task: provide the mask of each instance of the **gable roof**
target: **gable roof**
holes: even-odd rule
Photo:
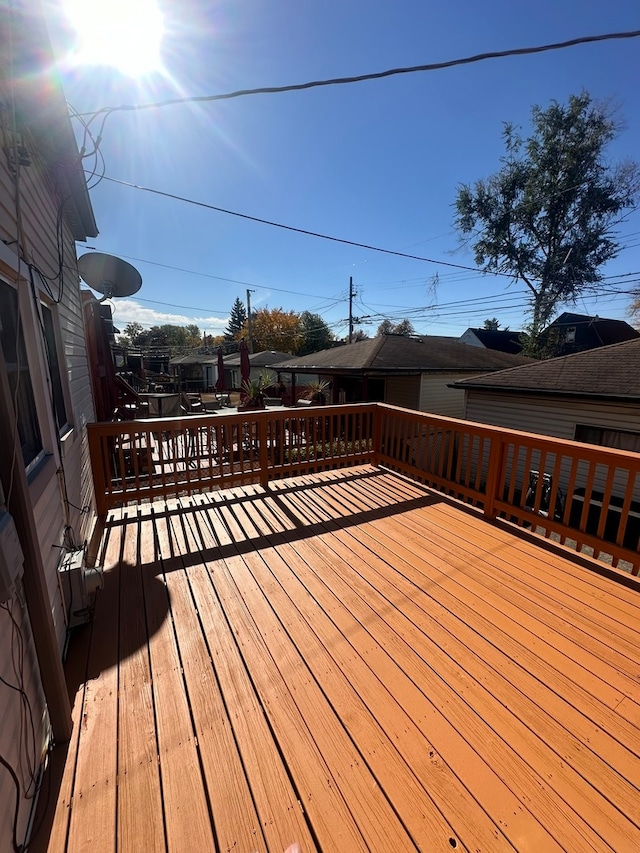
[[[609,399],[640,400],[640,338],[625,342],[538,362],[456,382],[456,387],[472,390],[481,390],[542,395],[553,395]]]
[[[498,351],[514,354],[519,354],[523,348],[520,339],[521,332],[508,330],[489,330],[481,328],[474,328],[470,327],[467,331],[472,333],[486,348]]]
[[[436,336],[412,337],[397,335],[384,335],[300,357],[296,357],[276,365],[278,369],[303,372],[340,373],[347,371],[360,373],[405,375],[426,372],[467,371],[480,371],[485,372],[519,364],[529,363],[530,359],[460,343],[457,338]]]

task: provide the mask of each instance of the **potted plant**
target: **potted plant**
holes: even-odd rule
[[[305,397],[315,403],[321,405],[326,404],[326,391],[328,390],[330,383],[322,380],[318,380],[310,383],[307,387]]]
[[[241,389],[241,400],[237,410],[260,409],[265,408],[265,392],[273,383],[273,377],[269,372],[265,371],[259,375],[257,379],[249,379],[242,382]]]

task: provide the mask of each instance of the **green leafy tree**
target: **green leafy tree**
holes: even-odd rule
[[[247,320],[247,311],[242,301],[237,297],[231,308],[228,324],[224,332],[224,339],[228,342],[235,340],[239,340],[242,336],[245,324]]]
[[[523,282],[529,290],[529,321],[525,338],[526,354],[535,355],[541,335],[561,304],[574,302],[583,293],[602,281],[601,265],[616,256],[620,248],[615,230],[624,213],[635,205],[639,183],[637,166],[633,163],[610,164],[606,154],[608,145],[618,135],[619,127],[611,110],[595,103],[587,92],[571,97],[566,105],[554,101],[545,109],[532,107],[532,134],[525,140],[512,124],[505,124],[503,134],[505,150],[499,171],[487,179],[459,186],[456,203],[457,213],[455,223],[462,235],[471,236],[476,263],[486,271],[505,274]]]
[[[203,337],[198,326],[195,324],[189,324],[185,327],[186,335],[185,345],[189,347],[196,348],[200,347],[203,343]]]
[[[320,351],[329,348],[334,339],[331,331],[329,327],[320,315],[305,310],[300,316],[300,324],[302,337],[302,341],[297,354],[304,355]]]
[[[137,335],[136,344],[144,348],[155,349],[163,348],[171,350],[183,350],[196,348],[201,345],[202,337],[198,326],[192,324],[186,327],[169,324],[153,326]]]
[[[137,345],[139,336],[144,332],[143,326],[137,322],[131,322],[126,325],[122,334],[118,338],[118,343],[123,346]]]
[[[489,331],[498,331],[501,325],[497,318],[490,318],[484,320],[483,329]]]

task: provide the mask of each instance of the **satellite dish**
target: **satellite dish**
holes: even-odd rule
[[[124,297],[133,295],[141,288],[142,278],[137,269],[127,262],[117,257],[104,253],[94,252],[81,256],[78,260],[78,270],[83,280],[94,290],[104,294],[102,301],[114,297]]]

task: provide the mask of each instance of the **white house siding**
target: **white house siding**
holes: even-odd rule
[[[482,343],[471,329],[467,329],[462,335],[459,339],[460,342],[465,344],[477,347],[484,347],[484,344]]]
[[[464,411],[464,393],[456,389],[448,388],[449,384],[475,374],[463,373],[423,373],[421,379],[418,410],[449,417],[462,418]]]
[[[391,405],[412,409],[419,409],[420,381],[420,376],[407,376],[387,379],[385,385],[385,402]]]

